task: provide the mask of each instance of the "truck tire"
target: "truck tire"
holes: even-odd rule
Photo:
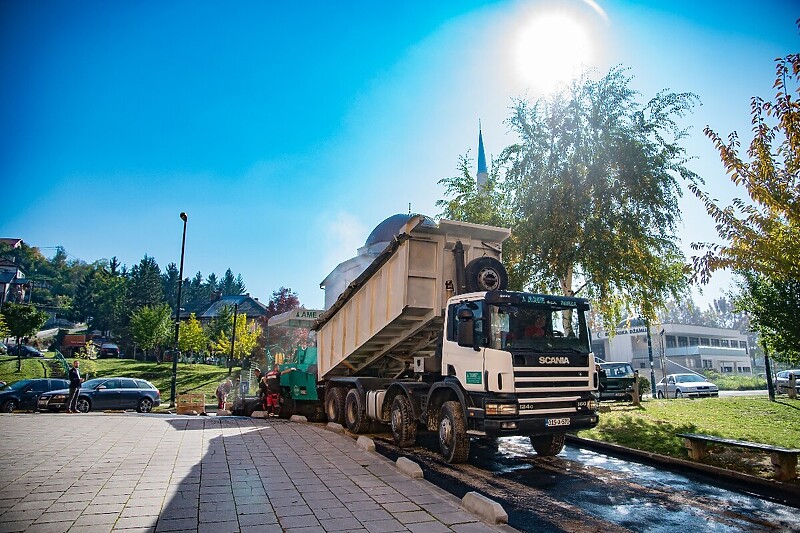
[[[448,401],[443,404],[440,410],[439,421],[439,438],[440,450],[444,458],[450,464],[461,463],[467,460],[469,456],[470,442],[467,433],[463,410],[459,401]]]
[[[503,290],[507,287],[508,281],[508,275],[506,270],[500,261],[494,258],[488,257],[482,257],[471,260],[466,266],[465,272],[466,278],[467,288],[469,292],[478,292],[496,290]]]
[[[325,402],[325,409],[328,421],[344,425],[344,401],[346,392],[345,389],[336,387],[329,390],[326,395]]]
[[[346,425],[349,431],[355,434],[367,433],[370,425],[362,399],[357,389],[353,388],[347,393],[344,404],[345,420]]]
[[[414,418],[411,404],[407,397],[400,393],[393,401],[391,411],[391,430],[395,444],[399,447],[406,447],[411,446],[416,442],[417,428],[417,422]]]
[[[558,434],[544,435],[532,435],[529,437],[532,446],[539,456],[555,456],[562,451],[564,446],[565,436],[562,432]]]

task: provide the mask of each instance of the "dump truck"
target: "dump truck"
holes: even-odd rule
[[[503,242],[511,235],[508,229],[447,220],[434,221],[421,215],[409,215],[387,244],[313,324],[317,343],[314,363],[305,357],[306,370],[312,369],[315,378],[302,380],[288,372],[281,380],[294,379],[295,389],[284,388],[285,406],[281,412],[286,417],[302,406],[304,395],[323,407],[328,421],[340,423],[356,434],[373,430],[376,424],[388,425],[398,447],[412,446],[420,429],[438,432],[440,452],[450,464],[468,459],[471,438],[492,438],[504,436],[528,436],[534,449],[541,455],[556,455],[563,449],[565,432],[595,427],[598,421],[596,392],[599,386],[588,326],[589,302],[581,298],[507,291],[508,275],[501,261]]]

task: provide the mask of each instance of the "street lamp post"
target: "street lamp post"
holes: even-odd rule
[[[170,407],[175,407],[176,397],[177,366],[180,318],[182,282],[183,277],[184,257],[185,243],[187,220],[188,218],[186,212],[181,212],[179,216],[183,221],[183,230],[181,250],[176,310],[175,337],[175,350],[172,357],[172,371]]]
[[[646,334],[648,350],[648,355],[650,368],[651,390],[652,397],[655,398],[656,396],[656,388],[654,366],[654,362],[652,346],[652,342],[650,328],[650,321],[648,317],[643,317],[645,323],[646,329]]]

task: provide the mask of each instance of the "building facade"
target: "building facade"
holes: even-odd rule
[[[711,370],[722,373],[752,375],[753,369],[747,336],[737,330],[680,324],[662,324],[650,326],[650,342],[654,368],[660,370],[659,378],[665,373]],[[630,362],[636,370],[650,369],[650,351],[648,347],[647,326],[641,320],[632,320],[629,326],[625,323],[615,331],[613,337],[607,332],[596,333],[592,343],[595,357],[609,361]]]

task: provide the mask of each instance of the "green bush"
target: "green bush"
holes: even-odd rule
[[[736,374],[723,374],[713,371],[705,371],[704,374],[707,379],[718,386],[720,390],[761,390],[766,388],[766,378],[762,377]]]

